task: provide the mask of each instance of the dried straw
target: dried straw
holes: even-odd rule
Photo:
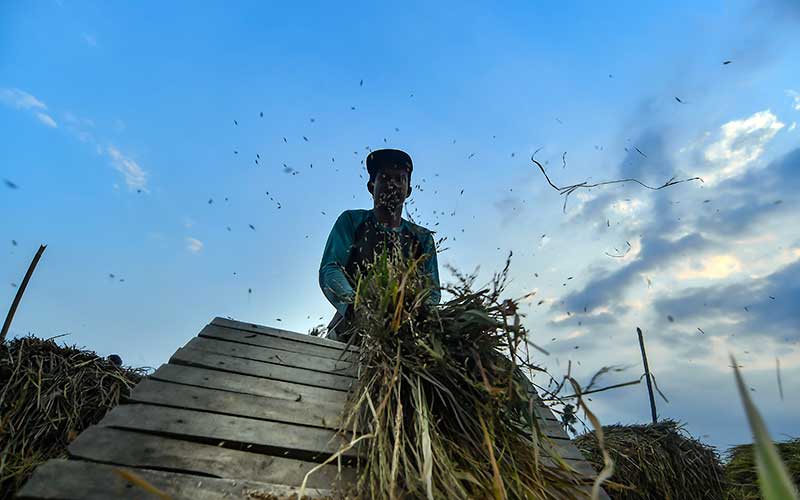
[[[539,432],[529,396],[532,387],[515,362],[525,343],[525,330],[519,326],[519,318],[508,324],[509,302],[499,302],[508,268],[494,278],[490,287],[472,293],[473,277],[459,276],[459,284],[447,289],[455,298],[436,308],[424,305],[430,289],[417,269],[421,261],[406,261],[397,250],[379,255],[367,273],[362,274],[357,287],[353,331],[360,354],[359,386],[350,398],[342,430],[351,436],[372,436],[360,444],[359,477],[356,494],[359,498],[497,498],[569,499],[587,498],[587,480],[575,474],[563,461],[545,462],[537,444],[549,438]]]
[[[756,463],[754,457],[752,444],[734,446],[726,452],[727,460],[725,467],[726,495],[727,500],[757,500],[761,498],[758,480]],[[800,438],[795,438],[784,442],[775,444],[781,457],[787,468],[794,484],[800,488]]]
[[[670,420],[664,420],[654,424],[624,426],[620,425],[603,426],[605,446],[615,463],[615,472],[607,486],[608,494],[616,500],[666,499],[679,500],[712,499],[716,500],[723,497],[723,471],[719,457],[715,450],[688,435],[680,423]],[[587,433],[577,437],[574,442],[588,460],[598,467],[604,462],[594,433]]]
[[[129,369],[118,367],[95,353],[72,346],[58,346],[54,340],[43,340],[30,335],[0,343],[0,447],[0,500],[10,498],[30,475],[35,467],[51,458],[64,457],[67,445],[84,429],[100,420],[110,408],[116,406],[144,374],[144,369]]]

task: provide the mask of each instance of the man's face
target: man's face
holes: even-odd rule
[[[375,201],[375,205],[391,209],[395,208],[403,203],[407,196],[410,182],[408,171],[402,168],[383,168],[376,176],[374,181],[372,193]]]

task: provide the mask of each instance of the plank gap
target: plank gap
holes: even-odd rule
[[[160,437],[215,446],[222,448],[261,455],[288,458],[310,462],[321,463],[328,459],[332,453],[324,452],[314,452],[261,444],[248,443],[243,441],[225,440],[194,435],[189,435],[164,431],[160,431],[145,429],[134,429],[123,426],[109,425],[108,428],[130,431],[134,430],[139,433]],[[342,466],[351,466],[355,465],[356,457],[341,456]]]

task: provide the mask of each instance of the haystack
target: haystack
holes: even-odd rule
[[[142,369],[128,369],[120,367],[93,352],[69,346],[58,346],[54,340],[44,340],[31,336],[11,340],[0,344],[0,448],[0,499],[10,498],[29,476],[35,467],[51,458],[66,456],[66,446],[85,428],[98,422],[110,408],[116,406],[145,373]]]
[[[761,500],[755,461],[752,444],[734,446],[726,453],[727,457],[725,468],[726,491],[728,500]],[[800,489],[800,437],[775,444],[782,459],[788,470],[794,484]]]
[[[610,496],[616,500],[662,499],[667,500],[715,500],[723,498],[723,471],[719,456],[713,448],[691,437],[679,423],[671,420],[664,420],[655,424],[637,425],[612,425],[603,427],[606,447],[615,463],[614,473],[610,481],[617,484],[608,484],[607,489]],[[602,465],[603,461],[594,433],[588,433],[577,437],[574,442],[591,463],[597,466]]]
[[[360,352],[360,384],[350,398],[343,431],[358,437],[363,460],[359,464],[358,497],[363,498],[505,498],[568,499],[587,498],[586,480],[558,461],[546,463],[536,444],[548,438],[539,432],[530,401],[530,385],[520,369],[524,359],[525,333],[508,302],[499,301],[507,270],[494,278],[492,286],[473,293],[470,278],[460,278],[460,284],[448,289],[455,298],[438,307],[425,306],[429,289],[417,269],[419,261],[405,261],[397,252],[381,254],[357,285],[353,334]]]

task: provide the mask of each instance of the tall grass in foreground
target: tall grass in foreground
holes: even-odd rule
[[[422,261],[406,260],[396,251],[381,254],[357,285],[353,333],[360,350],[360,384],[351,396],[343,428],[361,439],[357,495],[362,498],[497,498],[569,499],[588,498],[587,479],[577,475],[558,457],[547,458],[539,448],[548,438],[541,433],[533,412],[530,383],[518,368],[527,337],[516,315],[509,325],[509,304],[499,302],[508,267],[493,279],[491,287],[472,292],[472,279],[459,276],[459,284],[448,289],[455,298],[436,308],[424,306],[430,289],[417,269]]]
[[[754,450],[761,492],[764,500],[798,500],[798,492],[791,480],[785,465],[782,461],[761,416],[750,397],[736,363],[735,359],[731,356],[732,363],[737,385],[754,438]]]
[[[736,445],[727,451],[727,462],[725,466],[725,481],[727,485],[726,500],[761,500],[761,495],[758,480],[758,472],[753,444]],[[800,485],[800,438],[795,438],[782,442],[774,443],[782,460],[789,470],[790,478],[795,485]]]

